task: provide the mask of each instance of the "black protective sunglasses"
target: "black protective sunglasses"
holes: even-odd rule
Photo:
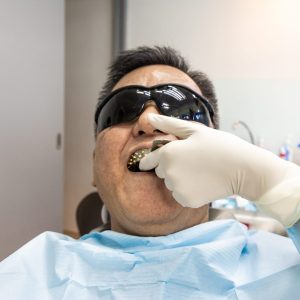
[[[136,85],[127,86],[113,91],[109,96],[108,95],[97,109],[95,115],[95,120],[97,129],[97,133],[111,126],[132,121],[138,117],[142,112],[145,106],[146,102],[153,100],[155,102],[158,109],[163,115],[174,117],[185,120],[196,121],[208,126],[213,119],[214,112],[212,107],[206,99],[192,90],[185,86],[174,84],[161,84],[149,88],[147,87]]]

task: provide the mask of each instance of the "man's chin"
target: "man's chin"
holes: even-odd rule
[[[147,216],[143,215],[143,217],[134,215],[135,216],[128,216],[128,223],[121,226],[115,226],[112,223],[112,230],[128,234],[140,236],[158,236],[170,234],[182,230],[179,228],[177,223],[171,220],[175,217],[173,216],[161,216],[163,215],[152,217],[154,216]]]
[[[169,190],[165,190],[157,194],[152,192],[152,194],[146,192],[144,193],[138,192],[134,196],[130,198],[130,202],[127,202],[124,206],[125,209],[124,212],[125,217],[129,223],[138,225],[143,226],[163,225],[171,222],[175,222],[177,218],[185,209],[173,199]]]
[[[132,215],[127,215],[127,221],[120,226],[114,226],[112,221],[112,230],[132,235],[141,236],[162,236],[174,233],[185,229],[201,223],[201,221],[191,223],[189,218],[186,217],[188,216],[182,217],[186,214],[181,210],[177,210],[168,213],[164,212],[161,212],[155,215],[151,215],[143,213],[139,215],[136,214]]]
[[[208,209],[204,207],[196,209],[186,208],[183,207],[172,198],[170,191],[166,190],[167,195],[164,198],[161,193],[156,196],[153,193],[151,198],[149,194],[137,193],[131,198],[127,198],[126,203],[118,203],[122,206],[122,210],[120,222],[123,225],[121,230],[111,228],[114,230],[123,232],[129,234],[144,236],[154,236],[165,235],[179,231],[207,221],[206,217]]]
[[[129,195],[125,198],[132,199],[130,204],[134,206],[134,204],[143,206],[144,208],[149,207],[150,210],[153,207],[161,207],[175,208],[179,206],[181,207],[172,196],[172,192],[165,187],[164,180],[159,178],[154,174],[148,174],[148,175],[137,178],[133,180],[126,181],[126,194]]]
[[[128,174],[124,180],[124,188],[122,196],[118,199],[123,199],[119,204],[121,205],[123,212],[124,222],[130,225],[130,230],[126,231],[131,232],[136,230],[135,234],[144,235],[148,232],[148,235],[162,235],[180,230],[180,229],[177,230],[177,222],[181,217],[186,209],[179,204],[173,197],[171,191],[167,189],[164,183],[164,180],[160,179],[155,173],[145,172],[137,172],[139,173]]]

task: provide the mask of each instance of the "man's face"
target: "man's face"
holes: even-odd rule
[[[153,141],[157,139],[176,140],[175,136],[163,133],[152,127],[147,118],[148,113],[159,113],[154,102],[148,102],[145,109],[137,119],[129,123],[115,125],[100,132],[97,137],[94,155],[94,183],[111,216],[112,230],[137,235],[164,235],[181,230],[206,221],[208,217],[208,206],[196,209],[184,208],[174,200],[170,191],[166,188],[162,179],[158,178],[154,172],[132,172],[128,170],[127,163],[132,153],[139,149],[146,148],[151,148]],[[187,86],[200,94],[201,92],[193,80],[183,72],[173,67],[162,65],[153,65],[139,68],[127,74],[115,85],[114,90],[129,85],[140,85],[148,87],[165,83],[175,83]]]

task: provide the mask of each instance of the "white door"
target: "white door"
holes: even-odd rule
[[[0,0],[0,261],[36,235],[46,230],[62,231],[63,217],[63,147],[57,144],[57,135],[63,133],[64,94],[64,0]]]

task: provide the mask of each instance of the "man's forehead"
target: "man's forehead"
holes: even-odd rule
[[[200,90],[196,83],[184,72],[176,68],[166,65],[150,65],[148,66],[140,67],[128,73],[120,79],[114,87],[113,90],[130,85],[140,85],[149,87],[160,84],[169,83],[175,83],[184,85],[190,88],[196,92],[201,94]]]

